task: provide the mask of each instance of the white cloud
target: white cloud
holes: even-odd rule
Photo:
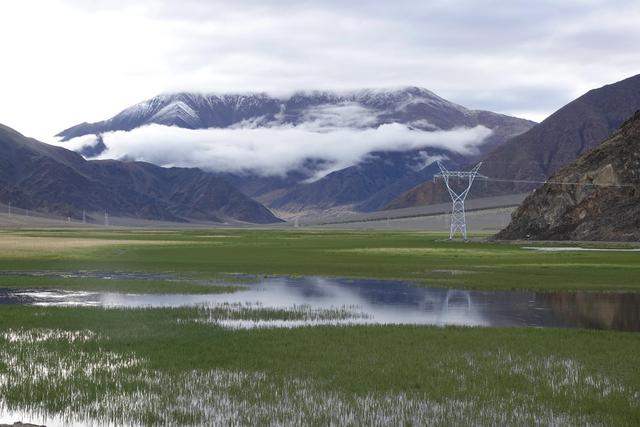
[[[328,104],[311,107],[306,109],[303,114],[303,120],[306,126],[320,130],[329,130],[343,128],[367,128],[375,125],[378,119],[374,112],[355,103],[344,102],[336,105]]]
[[[473,154],[492,131],[481,126],[443,131],[426,132],[395,123],[367,129],[341,128],[318,128],[315,123],[296,126],[285,126],[194,130],[156,125],[145,126],[129,132],[120,131],[103,134],[103,139],[108,149],[99,158],[130,158],[166,166],[197,167],[211,171],[242,173],[251,172],[263,176],[282,175],[291,170],[300,170],[308,159],[319,160],[322,165],[321,171],[314,171],[317,179],[332,171],[341,169],[358,163],[371,153],[378,151],[405,151],[432,148],[442,149],[463,154]],[[77,149],[88,144],[86,138],[78,138],[61,144],[68,148]]]

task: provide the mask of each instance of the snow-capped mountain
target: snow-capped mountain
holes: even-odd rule
[[[402,89],[382,90],[371,89],[343,92],[312,91],[296,93],[289,97],[281,98],[272,97],[266,94],[227,94],[223,95],[187,93],[163,94],[129,107],[108,120],[95,123],[83,123],[64,130],[57,135],[64,141],[80,136],[120,130],[126,131],[149,124],[158,124],[192,129],[223,128],[245,124],[255,126],[270,126],[278,124],[298,124],[314,117],[314,113],[323,113],[323,108],[334,107],[335,116],[349,113],[348,108],[359,107],[377,118],[365,125],[373,127],[386,123],[403,123],[426,129],[450,129],[454,127],[482,125],[492,128],[507,125],[513,133],[528,129],[533,122],[480,110],[471,110],[446,100],[425,89],[416,87],[407,87]]]
[[[191,93],[177,93],[160,95],[129,107],[108,120],[95,123],[83,123],[72,127],[61,132],[57,135],[65,141],[80,136],[120,130],[126,131],[149,124],[158,124],[170,126],[176,126],[191,129],[198,129],[214,127],[227,127],[245,120],[252,119],[263,116],[272,116],[279,111],[279,101],[263,95],[206,95]]]
[[[326,91],[310,91],[298,92],[286,97],[276,97],[263,93],[235,94],[209,94],[185,93],[163,94],[130,107],[111,118],[97,123],[82,123],[60,132],[58,136],[64,141],[87,135],[99,135],[117,131],[128,131],[154,124],[190,129],[296,127],[300,126],[321,132],[333,129],[375,129],[387,124],[401,124],[410,128],[423,131],[447,130],[483,126],[493,131],[473,156],[480,156],[514,136],[525,132],[535,124],[530,121],[486,111],[469,109],[442,98],[427,89],[416,87],[405,87],[396,89],[368,89],[338,92]],[[398,153],[377,152],[362,162],[334,172],[313,183],[305,183],[313,170],[290,170],[286,177],[267,177],[249,174],[221,174],[247,194],[284,211],[296,211],[346,205],[359,209],[373,210],[383,206],[395,196],[429,178],[432,173],[431,169],[416,166],[424,156],[444,156],[455,162],[463,162],[471,159],[444,149],[433,149]],[[97,155],[109,145],[90,145],[80,152],[88,157]]]

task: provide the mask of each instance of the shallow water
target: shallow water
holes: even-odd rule
[[[334,279],[314,277],[294,278],[267,278],[248,286],[246,290],[227,294],[133,294],[39,290],[22,290],[0,289],[0,304],[29,304],[47,306],[156,307],[196,306],[208,308],[231,307],[290,310],[318,313],[324,310],[339,310],[348,314],[335,318],[311,315],[293,320],[225,319],[218,317],[208,321],[231,328],[272,327],[291,327],[330,324],[419,324],[440,325],[548,327],[608,329],[640,332],[640,294],[573,292],[543,293],[529,292],[452,290],[437,288],[421,288],[405,282],[359,279]]]
[[[555,247],[538,246],[534,247],[523,247],[523,249],[546,252],[640,252],[640,248],[594,248],[572,247],[568,247],[564,246],[560,247]]]
[[[34,330],[6,330],[0,336],[0,361],[4,361],[5,369],[0,371],[0,422],[30,421],[53,427],[172,425],[289,424],[332,424],[372,425],[426,424],[458,425],[483,411],[487,425],[536,424],[561,425],[590,424],[570,413],[558,413],[557,409],[537,405],[536,401],[515,396],[505,404],[510,411],[497,404],[489,407],[471,395],[468,400],[431,401],[404,394],[372,394],[355,398],[318,389],[314,383],[296,379],[280,382],[264,373],[220,370],[194,371],[171,376],[151,369],[135,354],[118,354],[103,350],[93,353],[75,345],[71,351],[56,352],[57,346],[47,346],[52,342],[90,342],[105,339],[90,331]],[[471,291],[416,287],[406,282],[305,277],[301,278],[268,278],[247,286],[246,290],[227,294],[189,295],[146,295],[48,290],[0,289],[0,303],[54,306],[121,307],[164,307],[197,306],[196,316],[183,321],[209,323],[231,328],[282,327],[289,328],[313,325],[408,324],[537,327],[575,327],[640,331],[640,294],[554,293]],[[531,355],[523,359],[499,351],[480,355],[485,361],[470,358],[465,372],[470,376],[479,362],[499,375],[511,375],[518,381],[526,380],[540,388],[553,388],[554,392],[575,399],[576,391],[585,394],[581,401],[600,399],[637,399],[625,385],[605,377],[592,376],[575,361],[552,356],[541,359]],[[29,390],[44,390],[56,398],[67,399],[65,405],[47,407],[46,400],[32,400]],[[260,313],[270,309],[285,311],[272,317]],[[151,422],[144,418],[149,414],[157,415],[157,421]],[[93,395],[93,386],[97,389],[106,391],[98,397]],[[449,375],[462,375],[457,367]],[[242,394],[234,394],[233,390],[243,390]]]

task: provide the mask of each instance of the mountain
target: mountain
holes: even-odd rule
[[[119,130],[128,131],[148,124],[158,124],[193,129],[199,129],[215,127],[219,128],[228,127],[246,120],[261,118],[266,121],[273,121],[280,110],[280,104],[277,99],[271,98],[264,94],[238,95],[204,95],[192,93],[177,93],[160,95],[127,108],[110,119],[95,123],[83,123],[67,129],[56,135],[66,141],[76,137],[93,134],[100,134]]]
[[[110,119],[95,123],[81,123],[57,134],[64,142],[84,135],[97,135],[96,143],[80,150],[87,157],[95,156],[107,147],[98,136],[115,131],[128,131],[151,123],[193,129],[209,128],[293,126],[312,125],[319,130],[341,128],[357,129],[376,128],[385,124],[398,123],[426,131],[482,126],[492,129],[492,133],[476,153],[464,157],[447,150],[429,149],[400,153],[381,152],[373,153],[364,162],[332,173],[314,182],[308,182],[315,171],[313,167],[290,171],[287,177],[267,177],[251,174],[219,174],[248,195],[283,211],[298,212],[310,209],[320,210],[340,206],[358,210],[376,210],[400,193],[431,177],[433,168],[425,168],[424,157],[445,156],[456,162],[464,163],[475,159],[514,136],[522,133],[534,126],[533,122],[486,111],[469,109],[446,100],[423,88],[407,87],[399,89],[359,90],[344,92],[313,91],[296,93],[288,97],[273,97],[266,94],[229,94],[225,95],[186,93],[160,95],[126,109]]]
[[[548,180],[552,183],[545,184],[527,197],[513,216],[510,225],[496,236],[500,239],[526,239],[634,241],[640,240],[640,110],[607,140],[572,163],[560,169]]]
[[[481,110],[471,110],[446,100],[425,89],[416,87],[408,87],[399,89],[375,90],[369,89],[346,92],[310,91],[297,93],[287,98],[272,97],[266,94],[210,94],[188,93],[163,94],[137,104],[122,111],[110,119],[94,123],[82,123],[64,130],[57,135],[63,142],[80,136],[118,131],[127,131],[150,124],[157,124],[192,129],[225,128],[244,123],[253,126],[269,126],[285,124],[298,125],[306,121],[315,120],[325,121],[325,125],[363,128],[379,126],[386,123],[405,123],[421,129],[451,129],[457,127],[470,127],[481,125],[496,130],[488,142],[488,146],[499,144],[507,137],[523,132],[531,127],[534,122]],[[371,116],[346,116],[331,108],[345,107],[356,106],[371,112]]]
[[[280,221],[265,207],[242,193],[222,179],[198,169],[176,168],[164,168],[144,162],[125,162],[112,160],[88,161],[78,154],[60,147],[48,145],[22,135],[13,129],[0,125],[0,201],[27,209],[44,211],[76,218],[81,217],[83,209],[94,214],[108,211],[109,215],[184,222],[192,220],[215,221],[232,220],[255,223],[270,223]]]
[[[269,206],[279,210],[298,211],[304,211],[310,207],[328,209],[340,206],[345,206],[357,211],[374,211],[378,209],[398,194],[420,182],[430,179],[437,170],[435,163],[425,165],[418,163],[420,157],[414,152],[406,153],[372,153],[370,157],[359,164],[334,172],[315,182],[297,184],[282,195],[269,202]],[[438,155],[445,156],[464,163],[465,157],[441,150],[430,149],[430,155],[434,156]]]
[[[484,163],[480,173],[498,179],[524,181],[543,181],[559,168],[571,162],[604,140],[640,107],[640,74],[615,83],[591,90],[563,107],[539,124],[522,134],[514,137],[504,144],[495,148],[481,159]],[[425,183],[394,199],[388,206],[396,208],[435,203],[446,200],[448,196],[432,183]],[[492,182],[486,191],[475,191],[476,196],[486,196],[525,192],[535,187],[536,183],[518,182]]]

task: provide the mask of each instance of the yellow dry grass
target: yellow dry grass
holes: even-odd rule
[[[111,246],[144,245],[162,246],[190,243],[189,242],[158,240],[136,240],[114,239],[78,238],[56,237],[37,237],[13,235],[4,235],[0,234],[0,256],[5,255],[11,255],[25,253],[62,253],[67,250],[94,248]]]

